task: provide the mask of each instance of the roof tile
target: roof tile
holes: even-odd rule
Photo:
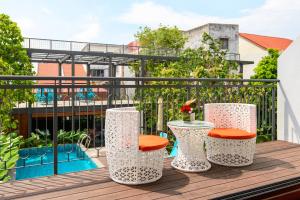
[[[260,35],[244,33],[240,33],[239,35],[244,38],[263,48],[268,49],[270,48],[279,50],[280,51],[284,51],[292,42],[292,40],[286,38],[274,37]]]

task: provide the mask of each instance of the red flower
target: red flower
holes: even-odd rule
[[[193,109],[188,105],[183,105],[180,110],[181,110],[182,113],[188,113]]]

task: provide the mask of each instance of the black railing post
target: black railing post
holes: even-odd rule
[[[28,119],[28,129],[27,132],[29,138],[31,134],[32,124],[32,103],[30,102],[28,102],[28,117],[27,115]]]
[[[57,175],[58,173],[58,157],[57,142],[58,144],[57,137],[57,127],[58,123],[57,110],[57,87],[55,87],[54,90],[54,102],[53,109],[54,113],[53,114],[53,144],[54,168],[54,175]]]
[[[62,64],[60,61],[58,64],[58,74],[60,78],[62,75]],[[62,84],[62,80],[59,80],[59,86],[63,85]],[[59,91],[61,94],[62,89],[60,87]]]
[[[275,107],[275,88],[273,83],[272,92],[272,140],[275,140],[275,114],[276,116]]]
[[[112,98],[114,97],[113,90],[114,81],[112,79],[110,82],[109,80],[109,84],[108,99],[108,107],[110,108],[112,105]],[[113,77],[113,67],[112,58],[110,55],[109,60],[109,77]]]
[[[188,101],[191,97],[191,89],[188,85],[187,90],[187,99]]]
[[[75,105],[75,97],[76,99],[75,90],[75,81],[76,80],[72,79],[72,91],[71,89],[72,93],[71,95],[72,97],[72,102],[71,100],[72,108],[71,112],[72,116],[72,122],[71,127],[72,125],[72,131],[75,131],[75,113],[74,109]],[[72,56],[72,78],[74,78],[75,74],[75,59],[73,54]]]

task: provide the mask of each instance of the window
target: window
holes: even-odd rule
[[[91,75],[94,77],[104,77],[104,70],[102,69],[92,69],[91,71]]]
[[[229,39],[227,38],[221,38],[219,39],[221,43],[221,49],[223,49],[227,50],[229,47]]]

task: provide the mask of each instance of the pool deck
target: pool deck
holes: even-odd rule
[[[48,177],[17,181],[0,185],[0,199],[26,199],[30,200],[53,199],[69,199],[73,200],[80,199],[103,199],[107,200],[118,199],[132,199],[137,200],[160,199],[210,199],[237,192],[296,177],[300,176],[300,145],[279,141],[275,141],[257,145],[255,160],[251,166],[237,168],[233,168],[213,165],[209,171],[202,173],[184,173],[173,169],[170,165],[171,159],[166,159],[163,176],[159,181],[149,184],[137,186],[127,186],[112,182],[108,175],[108,171],[106,167],[93,170]],[[100,161],[105,164],[105,157],[99,157]]]

